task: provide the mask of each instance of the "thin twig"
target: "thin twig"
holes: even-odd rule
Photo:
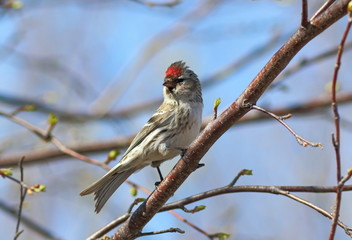
[[[289,193],[290,191],[303,192],[312,192],[319,193],[336,192],[338,187],[329,187],[307,186],[226,186],[224,187],[215,189],[197,194],[178,201],[167,204],[163,206],[160,210],[160,212],[166,211],[172,209],[182,208],[185,205],[216,196],[221,195],[228,193],[247,192],[258,192],[276,194],[282,195],[288,197],[309,207],[313,209],[321,214],[326,217],[333,219],[333,217],[330,213],[303,199]],[[352,228],[347,226],[342,222],[338,221],[338,225],[345,230],[346,234],[350,235],[352,231]],[[343,191],[352,191],[352,185],[344,186]]]
[[[202,234],[208,237],[212,234],[210,234],[208,233],[202,229],[186,219],[187,218],[182,217],[181,215],[177,213],[173,210],[169,210],[168,212],[177,218],[191,227]]]
[[[308,7],[307,0],[302,0],[302,10],[301,23],[301,27],[306,28],[308,24]]]
[[[181,0],[173,0],[168,2],[162,3],[157,3],[149,1],[143,0],[132,0],[132,1],[145,5],[149,7],[172,7],[176,5],[177,5],[183,1]]]
[[[242,169],[231,182],[231,183],[227,185],[229,186],[234,186],[237,182],[241,176],[246,175],[252,175],[252,171],[247,169]],[[246,174],[249,172],[251,174]]]
[[[332,108],[334,115],[335,128],[335,132],[332,136],[332,140],[335,152],[336,164],[336,175],[338,187],[337,189],[335,205],[334,216],[329,237],[329,240],[333,240],[334,239],[340,213],[341,204],[342,196],[342,189],[344,182],[348,180],[341,181],[342,178],[341,173],[341,166],[340,143],[340,118],[338,110],[338,107],[336,99],[336,88],[338,77],[339,70],[341,65],[341,60],[344,48],[345,43],[352,24],[352,12],[350,11],[347,25],[341,41],[337,55],[336,63],[335,65],[332,83],[332,91],[331,89],[332,97],[331,95]]]
[[[214,121],[217,117],[218,113],[218,108],[221,102],[221,100],[222,99],[218,98],[214,101],[213,112],[213,119]]]
[[[20,231],[19,230],[21,220],[23,205],[27,192],[27,188],[23,186],[23,184],[20,184],[20,200],[18,213],[17,220],[16,229],[14,239],[15,240],[18,238],[23,231],[24,230]],[[24,157],[22,157],[19,162],[20,175],[20,179],[21,183],[23,183],[24,179],[23,163]]]
[[[311,21],[315,20],[315,18],[316,18],[328,9],[335,1],[336,0],[327,0],[319,10],[311,17]]]
[[[309,207],[318,212],[324,216],[330,219],[333,219],[333,217],[330,213],[319,207],[311,203],[310,202],[299,197],[289,193],[290,192],[283,191],[279,189],[277,191],[282,195],[288,197],[292,199]],[[340,226],[340,227],[344,229],[347,235],[351,236],[351,234],[352,228],[347,226],[343,223],[341,221],[337,221],[337,223],[336,224]]]
[[[230,193],[251,192],[256,192],[280,194],[282,193],[279,191],[290,192],[320,193],[334,193],[338,190],[336,186],[325,187],[321,186],[227,186],[211,190],[197,194],[191,196],[165,205],[161,208],[159,212],[163,212],[167,211],[174,215],[182,221],[190,225],[195,229],[203,234],[208,237],[214,235],[208,233],[189,222],[185,219],[172,210],[181,208],[186,205],[205,199],[221,195]],[[88,240],[92,240],[101,237],[105,234],[118,226],[127,220],[130,214],[126,214],[122,216],[111,222],[95,233],[88,238]],[[340,226],[347,232],[345,233],[352,231],[352,229],[341,222],[339,222],[339,226]],[[352,191],[352,185],[344,185],[341,191]],[[324,210],[318,208],[321,214],[328,217],[332,216]]]
[[[102,162],[93,159],[78,153],[68,148],[58,140],[58,139],[51,135],[52,128],[51,127],[46,131],[41,130],[41,129],[36,127],[30,123],[20,118],[4,112],[0,111],[0,115],[4,116],[14,122],[24,127],[36,135],[44,141],[53,143],[60,151],[66,154],[86,162],[96,165],[100,166],[105,169],[108,170],[110,169],[107,165]]]
[[[352,169],[349,169],[346,176],[341,179],[338,185],[338,186],[342,186],[343,187],[348,180],[352,177]]]
[[[279,122],[291,132],[291,133],[296,139],[299,144],[305,147],[309,145],[310,146],[314,147],[318,147],[322,148],[322,144],[321,143],[317,143],[311,142],[300,136],[290,127],[282,120],[284,120],[291,117],[291,115],[289,114],[280,117],[266,110],[265,109],[253,104],[252,106],[251,104],[251,108],[255,109],[267,114],[275,119]]]
[[[127,213],[131,213],[133,209],[134,206],[138,205],[138,203],[142,202],[146,199],[144,198],[136,198],[132,204],[130,206],[127,211]]]
[[[157,235],[157,234],[170,233],[170,232],[173,233],[175,232],[183,234],[186,232],[178,228],[169,228],[169,229],[158,231],[150,232],[140,233],[138,237],[144,236]]]

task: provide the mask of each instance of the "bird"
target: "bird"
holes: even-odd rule
[[[99,213],[107,201],[111,196],[130,175],[143,168],[149,165],[157,168],[161,181],[163,180],[159,167],[162,162],[169,160],[179,155],[183,156],[187,148],[200,133],[202,118],[203,102],[201,85],[197,75],[188,67],[184,61],[178,61],[171,64],[166,70],[163,84],[163,101],[161,105],[135,137],[127,149],[119,162],[109,171],[105,175],[82,191],[80,194],[82,196],[94,193],[95,207],[95,212]]]

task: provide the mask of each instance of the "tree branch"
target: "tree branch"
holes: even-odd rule
[[[336,62],[333,76],[331,93],[332,93],[331,99],[332,105],[332,109],[334,114],[335,130],[335,134],[332,135],[332,141],[335,152],[336,164],[336,175],[338,187],[337,189],[336,196],[334,215],[333,219],[330,233],[329,240],[333,240],[334,239],[340,213],[341,204],[342,196],[342,189],[344,182],[340,180],[342,179],[341,172],[341,167],[340,144],[340,118],[336,98],[336,88],[338,77],[339,70],[341,65],[341,60],[344,48],[345,43],[352,24],[352,11],[349,9],[349,14],[348,23],[340,43]]]
[[[163,3],[159,3],[143,0],[132,0],[132,1],[145,5],[149,7],[172,7],[177,5],[183,1],[181,0],[173,0]]]
[[[200,135],[191,145],[188,150],[165,179],[160,184],[157,189],[149,197],[145,202],[140,205],[137,209],[119,229],[114,236],[117,239],[132,239],[136,238],[143,228],[173,194],[192,172],[197,169],[199,161],[220,136],[230,128],[235,122],[250,110],[243,107],[242,103],[246,101],[249,103],[254,104],[267,88],[270,84],[287,65],[291,60],[308,42],[346,14],[346,8],[349,0],[341,0],[333,5],[320,15],[306,28],[300,28],[281,48],[269,61],[253,80],[247,88],[236,101],[202,131]]]
[[[304,147],[309,146],[307,145],[314,147],[318,147],[322,148],[322,144],[321,143],[317,143],[311,142],[307,140],[299,135],[290,127],[284,121],[284,120],[289,118],[293,115],[289,114],[282,116],[277,116],[277,115],[270,112],[265,109],[260,107],[256,105],[252,105],[249,107],[260,111],[264,113],[265,113],[273,118],[283,125],[296,139],[299,144]]]
[[[158,212],[172,211],[175,209],[181,209],[186,205],[217,196],[224,195],[222,194],[237,193],[251,192],[260,193],[267,193],[285,195],[289,192],[321,193],[336,193],[338,187],[334,186],[325,186],[327,187],[319,186],[234,186],[229,185],[222,187],[211,190],[197,194],[191,196],[174,202],[169,203],[163,206]],[[121,224],[126,221],[130,214],[124,214],[124,215],[111,222],[95,233],[88,238],[88,240],[92,240],[103,236],[113,229]],[[315,211],[316,210],[325,216],[332,218],[331,215],[322,209],[318,210],[312,207]],[[343,185],[343,191],[352,191],[352,185]],[[352,229],[341,222],[340,221],[340,225],[344,230],[352,231]],[[207,236],[211,236],[213,234],[209,234],[200,229],[200,232]],[[198,231],[197,227],[194,228]]]
[[[158,231],[150,232],[140,233],[138,236],[138,237],[145,236],[155,235],[160,234],[174,232],[180,233],[182,234],[186,232],[178,228],[169,228],[169,229]]]
[[[307,0],[302,0],[302,7],[301,22],[301,27],[306,28],[309,23],[308,20],[308,7]]]

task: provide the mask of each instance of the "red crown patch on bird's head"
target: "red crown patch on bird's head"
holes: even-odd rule
[[[172,64],[171,65],[166,71],[166,76],[168,76],[172,78],[176,78],[182,75],[184,71],[185,65],[186,64],[181,61],[177,62],[176,62]]]
[[[176,66],[171,66],[167,69],[166,74],[166,76],[169,76],[173,78],[177,77],[181,75],[182,75],[183,70],[180,67]]]

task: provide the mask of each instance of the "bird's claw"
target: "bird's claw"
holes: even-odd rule
[[[181,158],[182,156],[182,159],[187,151],[187,148],[181,148],[179,149],[181,153],[180,154]]]
[[[154,184],[156,188],[160,185],[161,181],[158,181],[154,183]]]
[[[205,166],[205,164],[203,163],[199,163],[197,167],[197,169],[198,169]]]

